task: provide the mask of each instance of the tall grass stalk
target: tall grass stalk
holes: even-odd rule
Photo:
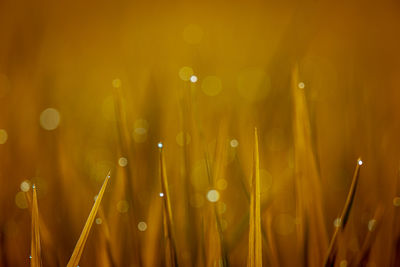
[[[253,164],[251,177],[250,182],[250,206],[249,245],[248,252],[247,267],[253,267],[262,266],[262,242],[261,225],[260,202],[260,170],[258,137],[258,133],[255,127],[254,133]]]
[[[99,192],[96,199],[82,232],[78,240],[71,257],[67,265],[67,267],[75,267],[79,265],[79,262],[82,254],[91,228],[100,205],[103,196],[109,180],[110,178],[110,171],[107,175]]]
[[[34,185],[33,184],[32,197],[32,221],[31,242],[31,253],[30,257],[31,263],[31,267],[42,267],[41,250],[40,240],[39,223],[39,216],[37,198],[36,186]]]
[[[293,121],[294,143],[295,180],[296,198],[296,216],[298,221],[297,228],[297,242],[299,257],[299,265],[310,267],[318,267],[322,265],[324,256],[328,245],[328,240],[325,223],[323,208],[323,200],[321,186],[321,181],[318,169],[311,130],[308,108],[304,89],[299,87],[299,74],[298,65],[293,69],[292,80],[292,87],[294,106],[294,117]]]
[[[165,255],[165,266],[170,267],[174,267],[178,266],[176,250],[176,244],[174,230],[174,223],[172,213],[170,198],[168,182],[164,154],[163,148],[161,143],[159,158],[160,164],[161,192],[163,200],[163,226]]]
[[[352,208],[358,183],[360,170],[362,163],[361,159],[358,159],[356,165],[350,189],[343,209],[341,215],[339,219],[339,225],[336,227],[330,242],[326,258],[324,264],[325,267],[332,266],[335,264],[338,247],[338,238],[343,232],[347,224],[351,209]]]

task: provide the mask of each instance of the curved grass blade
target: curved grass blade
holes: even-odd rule
[[[256,127],[254,133],[254,143],[253,166],[251,178],[250,183],[250,216],[249,223],[250,221],[249,232],[249,246],[247,263],[247,267],[253,267],[262,266],[262,239],[261,226],[260,203],[260,181],[259,162],[258,135]]]
[[[42,266],[41,255],[40,236],[39,229],[39,216],[37,200],[37,196],[36,189],[35,185],[33,185],[32,208],[32,230],[31,235],[32,233],[31,242],[31,257],[30,255],[31,263],[31,267],[40,267]]]
[[[67,267],[74,267],[78,266],[83,250],[91,228],[100,205],[103,196],[109,179],[110,179],[110,172],[109,172],[106,177],[94,204],[81,234],[75,247],[71,257],[67,265]]]
[[[345,204],[340,217],[340,224],[335,230],[329,245],[326,259],[325,260],[324,267],[330,266],[334,266],[336,258],[337,250],[337,243],[338,235],[344,230],[347,223],[350,212],[353,204],[358,183],[359,177],[360,168],[362,164],[362,160],[358,158],[355,171],[353,177],[352,182]]]

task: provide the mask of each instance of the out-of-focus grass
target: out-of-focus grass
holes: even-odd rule
[[[394,185],[399,159],[399,73],[398,2],[386,0],[374,3],[312,1],[298,2],[290,0],[277,3],[254,1],[151,2],[128,1],[93,4],[85,1],[62,3],[45,0],[38,3],[6,0],[0,3],[0,185],[0,266],[23,266],[33,263],[30,243],[38,236],[30,233],[33,211],[32,184],[36,185],[39,208],[35,225],[39,227],[43,266],[65,266],[70,258],[104,175],[110,168],[115,176],[108,185],[80,259],[80,266],[162,266],[167,264],[164,235],[169,227],[174,237],[176,262],[181,266],[209,266],[218,263],[225,266],[244,266],[249,258],[262,258],[263,266],[320,266],[333,249],[328,247],[329,239],[334,241],[336,251],[331,259],[335,265],[370,264],[380,266],[397,266],[399,261],[398,190]],[[165,216],[165,198],[160,198],[160,166],[157,144],[161,139],[165,147],[164,173],[168,178],[169,215]],[[258,128],[259,193],[255,193],[250,182],[253,167],[253,127]],[[364,161],[356,192],[352,186],[353,162],[360,154]],[[351,213],[346,201],[349,191],[353,194]],[[190,75],[197,75],[197,83],[190,82]],[[253,249],[249,244],[255,239],[259,240]],[[370,232],[368,224],[380,227]],[[162,220],[173,216],[173,223]]]
[[[257,128],[255,128],[254,133],[254,141],[253,164],[251,177],[250,182],[250,200],[249,237],[249,243],[247,265],[249,267],[262,266],[262,245],[261,222],[261,216],[260,199],[261,195],[260,188],[260,161],[259,156],[258,137]]]

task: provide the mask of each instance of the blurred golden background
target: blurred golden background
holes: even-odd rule
[[[363,162],[355,198],[334,266],[351,266],[351,262],[361,251],[376,210],[381,204],[384,209],[381,225],[370,245],[368,266],[388,266],[396,255],[394,242],[398,237],[396,207],[400,205],[396,189],[400,155],[400,89],[400,3],[394,0],[372,1],[226,1],[40,1],[2,0],[0,7],[0,266],[26,266],[30,264],[31,216],[28,196],[34,183],[37,189],[43,266],[66,266],[107,172],[111,169],[111,177],[80,261],[80,266],[167,266],[163,238],[163,220],[158,141],[163,143],[176,242],[177,263],[182,266],[244,266],[248,260],[249,240],[249,183],[253,167],[254,127],[258,128],[260,168],[261,227],[265,237],[262,248],[263,266],[317,266],[324,257],[322,251],[317,264],[301,260],[298,242],[304,234],[319,239],[326,250],[347,197],[358,156]],[[327,235],[313,234],[314,226],[302,233],[298,230],[322,210],[323,216],[318,225]],[[317,182],[299,191],[297,184],[301,175],[315,178]],[[300,209],[298,199],[303,194],[308,201],[310,208]],[[318,246],[311,238],[306,252]]]

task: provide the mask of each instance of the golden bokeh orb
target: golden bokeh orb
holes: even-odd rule
[[[220,190],[225,190],[227,188],[228,184],[227,180],[225,179],[221,179],[223,178],[217,180],[216,187]]]
[[[399,207],[400,205],[400,197],[395,197],[393,200],[393,205],[397,207]]]
[[[120,88],[122,84],[121,80],[117,78],[112,81],[112,86],[115,88]]]
[[[135,142],[138,143],[142,143],[146,141],[147,140],[147,136],[149,125],[149,124],[147,121],[147,120],[140,118],[141,119],[137,119],[134,124],[134,128],[132,134],[132,136]]]
[[[42,112],[40,116],[40,124],[42,127],[44,129],[49,131],[54,130],[59,126],[60,120],[60,116],[59,111],[53,108],[48,108],[43,111]]]
[[[206,76],[202,81],[201,88],[204,93],[209,96],[213,96],[217,95],[221,92],[222,88],[222,83],[220,79],[216,76]]]
[[[122,167],[123,167],[127,166],[128,162],[127,158],[123,157],[120,157],[118,161],[118,165]]]
[[[29,180],[27,180],[23,181],[20,185],[20,187],[21,191],[26,192],[28,192],[30,190],[31,186],[31,184]]]
[[[213,202],[217,202],[219,200],[220,196],[219,192],[216,190],[214,189],[212,189],[207,192],[207,197],[208,201]]]
[[[141,221],[140,223],[139,221],[137,228],[138,226],[138,230],[142,232],[146,231],[147,227],[147,226],[146,222]]]
[[[178,73],[181,80],[185,81],[189,81],[192,76],[193,76],[194,72],[192,68],[187,66],[183,66],[185,67],[180,68],[179,73]]]
[[[117,208],[118,212],[122,213],[126,213],[128,211],[129,207],[129,203],[125,200],[122,200],[117,203]]]
[[[179,132],[176,137],[176,141],[179,146],[189,145],[187,144],[189,144],[191,140],[191,136],[188,133],[184,134],[184,132]]]
[[[16,204],[18,208],[23,209],[29,208],[28,207],[28,205],[26,197],[24,192],[20,191],[15,195],[15,204]]]
[[[234,148],[238,147],[239,143],[238,140],[234,139],[233,138],[230,142],[230,146],[233,148]]]
[[[192,75],[190,78],[190,80],[192,83],[196,83],[198,81],[198,77],[196,75]]]

